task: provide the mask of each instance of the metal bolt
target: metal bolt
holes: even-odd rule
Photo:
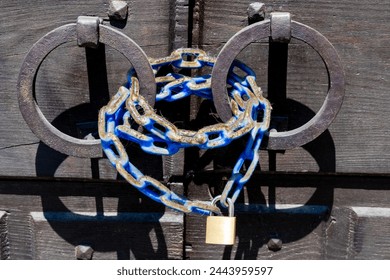
[[[90,246],[84,245],[78,245],[77,247],[76,245],[75,251],[76,259],[81,260],[92,260],[92,258],[94,251]]]
[[[282,246],[282,240],[277,238],[272,238],[268,241],[267,245],[269,250],[276,252],[277,251],[281,250]]]
[[[264,3],[258,2],[254,2],[250,4],[249,5],[247,9],[248,19],[248,23],[251,24],[261,21],[265,19],[266,7]]]
[[[111,0],[110,2],[109,9],[108,13],[109,17],[117,20],[126,20],[126,19],[128,15],[128,5],[126,1],[116,0]]]

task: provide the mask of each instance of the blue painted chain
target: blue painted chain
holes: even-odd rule
[[[259,160],[258,152],[264,134],[269,126],[271,107],[267,99],[262,96],[261,89],[256,85],[254,72],[248,67],[240,62],[235,61],[228,76],[227,82],[231,87],[228,91],[233,117],[227,122],[207,126],[197,131],[180,129],[160,115],[156,114],[154,110],[139,93],[139,83],[132,70],[129,71],[127,84],[119,89],[118,93],[99,111],[99,133],[104,152],[120,174],[132,185],[139,189],[145,195],[176,210],[188,213],[191,212],[208,215],[212,212],[220,214],[220,209],[209,202],[197,201],[191,201],[174,193],[166,186],[152,177],[145,175],[132,164],[120,139],[128,140],[138,144],[145,152],[158,155],[171,155],[183,148],[196,146],[202,149],[216,148],[228,145],[232,141],[244,135],[249,134],[245,149],[241,154],[223,191],[220,200],[222,205],[227,205],[228,197],[234,202],[245,184],[251,176]],[[210,75],[195,77],[190,77],[175,73],[171,73],[163,77],[156,77],[156,83],[161,90],[156,94],[156,101],[163,101],[173,102],[190,95],[196,95],[203,98],[212,99]],[[197,69],[206,66],[214,67],[215,59],[207,56],[204,51],[193,49],[180,49],[173,52],[171,56],[160,59],[149,59],[155,75],[162,66],[170,65],[178,69]],[[232,71],[236,66],[247,75],[243,78]],[[251,161],[248,169],[243,168],[244,161]],[[258,121],[258,116],[262,112],[262,122]],[[193,60],[187,62],[188,57]]]

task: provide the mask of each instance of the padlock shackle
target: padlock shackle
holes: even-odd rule
[[[228,211],[229,217],[233,217],[234,215],[234,203],[232,199],[230,198],[226,198],[226,199],[228,206]],[[217,196],[212,199],[211,204],[212,205],[216,206],[216,205],[218,201],[222,201],[222,196],[220,195]],[[213,213],[210,213],[210,217],[212,214]],[[222,203],[221,205],[223,205]]]

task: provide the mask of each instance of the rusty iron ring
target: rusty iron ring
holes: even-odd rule
[[[322,106],[315,116],[305,124],[293,130],[282,132],[270,131],[267,149],[274,150],[282,150],[289,149],[301,146],[313,140],[326,130],[335,118],[342,105],[345,91],[345,86],[344,73],[341,61],[333,45],[321,34],[313,28],[291,20],[291,37],[304,42],[311,46],[321,57],[326,67],[329,80],[328,93]],[[265,20],[249,26],[236,33],[225,45],[220,52],[212,71],[212,79],[211,84],[215,107],[222,121],[225,121],[231,117],[231,112],[228,100],[226,85],[227,76],[230,68],[236,56],[247,46],[256,40],[271,37],[270,20]]]
[[[77,40],[77,23],[64,25],[48,33],[35,43],[28,53],[22,64],[18,80],[18,97],[20,110],[26,122],[35,135],[47,145],[58,151],[71,156],[91,158],[103,157],[100,140],[86,140],[75,138],[63,133],[53,126],[45,117],[41,111],[35,99],[35,82],[37,73],[42,62],[54,49],[65,43]],[[132,64],[139,77],[141,92],[146,98],[149,103],[153,106],[155,99],[156,85],[154,75],[146,55],[143,51],[135,42],[125,35],[110,27],[99,24],[99,42],[111,46],[127,58]]]

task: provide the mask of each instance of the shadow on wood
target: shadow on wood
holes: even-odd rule
[[[328,220],[332,210],[334,188],[330,185],[326,188],[316,188],[309,199],[303,204],[295,204],[301,194],[289,191],[290,197],[284,197],[281,203],[276,196],[275,189],[283,186],[270,183],[263,184],[261,174],[256,179],[252,178],[245,187],[236,203],[237,225],[237,244],[233,246],[215,246],[202,244],[204,237],[204,230],[198,226],[194,228],[191,224],[200,224],[199,217],[187,217],[186,240],[191,246],[191,250],[187,253],[187,257],[193,259],[244,259],[271,258],[275,253],[267,249],[263,249],[270,239],[275,238],[280,239],[284,247],[283,252],[290,250],[287,248],[295,247],[295,253],[304,252],[306,245],[300,248],[295,245],[304,240],[316,248],[313,252],[312,258],[321,258],[321,248],[323,240],[318,241],[315,236],[321,233],[321,224]],[[239,139],[229,146],[219,149],[206,151],[191,167],[192,180],[188,184],[188,192],[192,199],[208,200],[221,193],[226,182],[230,175],[231,169],[244,147],[244,139]],[[318,138],[303,147],[318,164],[319,172],[335,172],[336,160],[334,143],[328,129]],[[315,115],[313,111],[298,102],[288,99],[287,104],[290,130],[306,122]],[[205,118],[204,112],[212,112],[214,109],[211,103],[204,103],[200,110],[199,121]],[[209,114],[209,119],[201,121],[206,123],[212,121]],[[268,186],[268,196],[263,192]],[[199,150],[191,153],[199,155]],[[278,162],[271,163],[276,168]],[[204,172],[204,168],[208,168],[208,172]],[[256,169],[261,169],[259,164]],[[309,254],[305,255],[310,258]],[[279,257],[283,257],[283,253]]]

